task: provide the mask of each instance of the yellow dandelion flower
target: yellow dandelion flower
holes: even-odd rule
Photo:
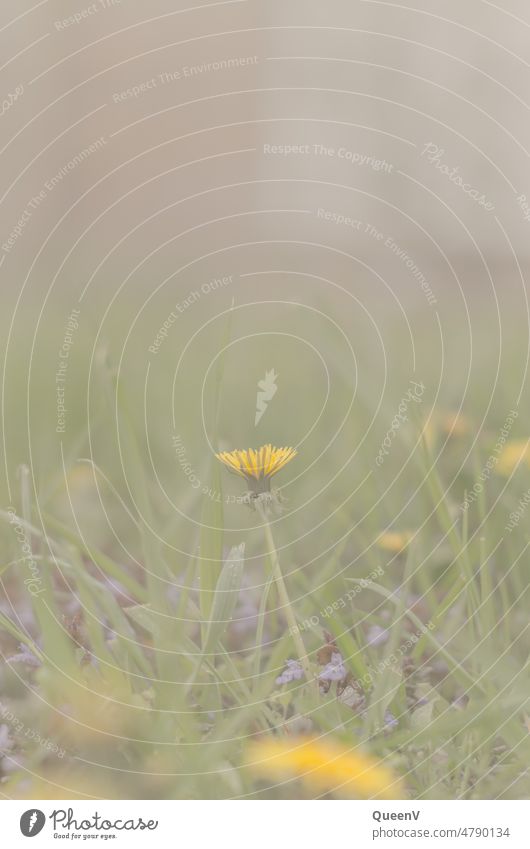
[[[376,543],[383,550],[394,553],[399,553],[407,547],[413,538],[413,533],[409,531],[405,531],[403,532],[388,532],[381,534]]]
[[[286,740],[264,738],[252,742],[247,751],[247,762],[254,772],[280,780],[295,777],[300,779],[314,792],[331,792],[345,798],[366,798],[399,799],[404,797],[403,781],[389,768],[366,752],[347,748],[335,741],[310,738],[301,738],[297,740]]]
[[[270,492],[270,479],[298,454],[295,448],[289,447],[276,448],[269,443],[257,449],[239,450],[217,453],[216,457],[232,472],[246,479],[251,490],[255,493]]]
[[[496,470],[499,474],[508,476],[515,470],[518,465],[522,465],[530,466],[530,439],[512,440],[506,443],[498,458],[496,466]]]

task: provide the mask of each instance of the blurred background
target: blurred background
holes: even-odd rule
[[[512,411],[516,411],[509,438],[527,439],[529,323],[528,284],[530,216],[528,68],[529,17],[523,0],[410,3],[377,0],[184,2],[4,0],[0,13],[1,79],[0,336],[2,351],[2,508],[29,509],[36,526],[71,542],[70,534],[111,557],[142,582],[148,556],[138,531],[145,525],[164,553],[171,604],[191,581],[194,558],[219,563],[231,546],[247,541],[247,619],[254,623],[263,584],[263,546],[254,514],[236,502],[245,484],[214,469],[213,452],[268,443],[297,446],[299,458],[280,474],[287,512],[274,521],[282,556],[302,618],[341,592],[326,585],[338,571],[362,577],[380,562],[371,549],[381,532],[426,529],[421,556],[437,575],[452,560],[436,519],[426,473],[414,466],[419,432],[427,421],[433,463],[441,464],[442,490],[453,519]],[[40,640],[32,601],[10,566],[18,551],[10,528],[2,528],[0,544],[6,570],[0,610]],[[496,480],[477,520],[482,534],[486,508],[497,509],[499,529],[524,489],[522,481],[510,496]],[[513,598],[521,594],[525,535],[497,563],[516,563]],[[400,408],[406,420],[381,468],[374,463]],[[60,580],[56,587],[62,613],[72,618],[84,607]],[[224,530],[220,547],[204,548],[200,534],[205,526]],[[228,641],[233,650],[252,641],[243,625]],[[514,613],[506,644],[516,641],[523,617]],[[413,386],[421,387],[421,402],[399,407]],[[343,544],[335,573],[326,558]],[[265,410],[256,422],[260,391],[266,395]],[[520,668],[524,650],[512,654],[513,670]],[[12,654],[18,640],[11,634],[3,650]],[[459,657],[471,638],[468,633],[456,649]]]
[[[71,308],[82,309],[72,357],[86,338],[108,346],[128,364],[169,376],[179,351],[199,326],[231,305],[275,298],[323,305],[346,322],[365,323],[375,370],[387,341],[377,335],[389,320],[401,337],[398,357],[427,361],[454,404],[480,380],[486,398],[503,391],[495,377],[504,355],[515,341],[522,351],[517,383],[524,379],[527,346],[526,265],[528,259],[527,166],[528,107],[525,102],[527,25],[522,2],[502,9],[486,1],[403,5],[390,2],[260,3],[247,0],[176,7],[174,3],[106,2],[74,5],[49,0],[35,4],[4,3],[0,36],[4,44],[2,138],[4,186],[1,209],[3,297],[2,322],[6,367],[8,455],[21,460],[28,448],[16,449],[27,422],[17,368],[33,377],[39,412],[31,410],[35,438],[46,444],[50,422],[41,404],[54,403],[55,361]],[[177,302],[213,279],[232,278],[200,299],[178,322],[155,359],[145,349]],[[72,410],[76,391],[85,394],[87,374],[72,375],[67,388]],[[193,343],[191,356],[214,339],[215,321]],[[285,309],[272,307],[273,323],[283,323]],[[484,350],[477,344],[482,326],[488,334]],[[257,309],[243,319],[253,328]],[[387,350],[387,366],[397,352]]]

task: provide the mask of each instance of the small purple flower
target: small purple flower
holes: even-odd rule
[[[0,727],[0,757],[7,752],[13,748],[14,744],[10,734],[9,726],[3,723]]]
[[[347,671],[343,663],[342,655],[338,652],[332,654],[331,661],[326,665],[318,676],[320,680],[327,681],[341,681],[346,677]]]
[[[387,630],[377,625],[372,625],[369,629],[367,633],[367,644],[376,647],[382,645],[387,642],[389,636]]]
[[[281,685],[289,683],[295,680],[299,680],[303,678],[303,669],[298,660],[287,659],[286,663],[286,667],[281,674],[281,675],[276,678],[276,684]]]
[[[25,644],[19,643],[20,653],[10,656],[7,660],[14,663],[22,663],[33,667],[38,668],[42,665],[40,660],[31,652]]]
[[[385,713],[384,720],[385,727],[387,730],[391,730],[399,725],[398,721],[392,713],[388,709]]]

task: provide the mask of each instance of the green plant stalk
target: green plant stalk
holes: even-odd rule
[[[420,463],[440,527],[447,537],[455,555],[455,563],[462,567],[463,572],[460,576],[461,580],[465,580],[463,573],[468,573],[471,568],[469,561],[469,555],[467,547],[463,542],[452,518],[446,500],[445,492],[422,428],[418,423],[420,431]]]
[[[269,520],[262,505],[257,500],[256,508],[263,521],[268,554],[271,562],[273,575],[278,591],[279,596],[293,639],[299,659],[307,679],[312,680],[312,675],[305,646],[300,634],[295,614],[291,604],[283,576]]]
[[[487,697],[487,694],[482,686],[476,683],[475,679],[470,674],[438,641],[429,630],[423,635],[435,648],[446,661],[448,665],[464,684],[470,689]],[[374,584],[369,586],[373,591],[384,597],[396,607],[399,603],[388,590]],[[421,630],[425,625],[420,618],[409,609],[405,609],[405,614],[416,627]],[[354,583],[360,583],[361,579],[349,578]]]
[[[479,591],[472,566],[467,557],[463,561],[464,572],[467,579],[463,593],[465,590],[465,602],[467,614],[467,627],[472,644],[477,644],[480,640],[480,602]],[[469,544],[469,509],[464,514],[462,521],[462,544],[466,551]],[[480,672],[480,664],[474,654],[470,661],[471,670],[475,677],[478,677]]]
[[[449,590],[444,601],[444,613],[455,603],[464,590],[466,592],[465,601],[468,613],[469,626],[472,639],[476,639],[473,634],[475,626],[475,613],[480,605],[480,600],[478,595],[477,578],[473,570],[469,554],[469,542],[467,538],[467,513],[464,517],[462,536],[458,531],[453,521],[447,504],[443,487],[426,440],[422,432],[420,446],[420,452],[423,456],[423,470],[428,489],[431,496],[433,505],[440,527],[445,534],[454,552],[454,558],[453,563],[459,568],[458,579]]]
[[[46,525],[82,552],[100,568],[102,572],[119,582],[134,595],[134,599],[140,603],[148,601],[145,587],[141,584],[123,568],[102,552],[93,546],[86,545],[78,535],[62,523],[47,513],[43,513],[43,518]],[[26,526],[34,534],[44,535],[27,522]],[[48,534],[47,541],[52,542]],[[2,511],[0,511],[0,518],[3,518]]]
[[[252,691],[255,692],[261,669],[261,661],[265,620],[268,599],[274,576],[271,568],[271,573],[265,585],[260,603],[256,633],[256,649],[253,662],[253,676]]]
[[[34,655],[44,663],[45,657],[36,644],[32,641],[30,637],[17,627],[5,614],[0,611],[0,629],[3,629],[21,643],[27,646]]]
[[[494,630],[496,622],[494,603],[493,583],[491,577],[489,558],[486,552],[486,537],[480,537],[479,542],[479,558],[480,566],[479,571],[480,593],[480,601],[482,612],[479,630],[481,638],[491,642],[490,637]]]
[[[202,616],[204,621],[201,628],[203,641],[206,636],[206,631],[213,604],[218,577],[223,565],[224,527],[224,511],[221,467],[216,458],[212,456],[209,477],[213,498],[207,493],[203,498],[199,552],[199,578],[200,594],[199,599]],[[233,309],[234,303],[227,315],[221,345],[221,352],[217,362],[212,408],[213,414],[213,425],[212,442],[215,447],[215,451],[219,451],[219,425],[221,410],[221,392],[224,374],[226,352],[230,342],[232,329]]]
[[[201,526],[199,546],[198,568],[200,592],[199,597],[199,603],[203,621],[201,626],[202,638],[205,639],[212,608],[218,578],[223,565],[224,525],[224,514],[220,463],[214,458],[209,479],[212,491],[218,494],[218,498],[211,498],[208,494],[204,495],[201,516]]]
[[[386,709],[390,707],[391,701],[386,701],[386,694],[390,692],[393,699],[403,676],[401,670],[397,671],[390,665],[378,678],[373,691],[367,713],[367,725],[369,734],[376,731],[376,727],[384,727],[384,717]],[[389,641],[386,651],[389,658],[394,655],[399,645],[407,610],[407,594],[413,571],[413,567],[416,561],[413,555],[413,546],[409,545],[399,592],[396,598],[394,619],[389,632]],[[391,679],[393,675],[395,676],[394,686]]]
[[[143,459],[134,427],[124,386],[107,374],[105,390],[116,405],[116,416],[121,415],[122,427],[120,432],[123,456],[128,464],[128,487],[139,516],[140,539],[144,562],[146,587],[149,603],[160,623],[159,635],[153,646],[156,670],[158,678],[154,686],[156,694],[155,705],[166,712],[163,722],[178,727],[178,715],[168,713],[174,711],[177,701],[178,662],[175,649],[181,637],[179,624],[174,618],[168,596],[168,587],[174,580],[163,556],[161,543],[154,530],[155,522],[145,475]]]

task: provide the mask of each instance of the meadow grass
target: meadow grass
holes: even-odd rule
[[[295,353],[288,335],[239,353],[232,343],[249,330],[228,303],[225,313],[171,384],[182,341],[168,342],[144,383],[145,363],[132,353],[123,366],[112,346],[91,360],[90,336],[77,338],[67,434],[59,440],[54,431],[49,375],[37,364],[27,422],[24,402],[14,402],[6,420],[7,470],[1,514],[0,703],[2,793],[9,798],[299,798],[342,795],[334,772],[316,789],[295,772],[268,778],[253,766],[247,750],[257,741],[331,740],[346,752],[362,752],[396,776],[395,795],[416,799],[527,798],[530,792],[529,763],[528,511],[510,531],[505,527],[530,484],[530,465],[524,460],[506,476],[493,469],[466,509],[464,504],[492,455],[517,393],[518,348],[503,363],[502,392],[487,383],[488,327],[475,340],[485,385],[468,388],[460,373],[440,389],[437,362],[431,361],[429,327],[419,336],[415,371],[408,356],[382,360],[355,316],[344,319],[355,348],[357,371],[348,360],[340,336],[320,334],[319,347],[331,372],[330,385],[310,350]],[[240,503],[246,483],[229,475],[214,458],[214,451],[265,444],[299,445],[299,455],[277,477],[286,501],[277,515]],[[258,427],[253,426],[257,381],[273,366],[278,373],[278,392]],[[375,461],[412,379],[425,387],[418,401],[410,401],[380,466]],[[308,336],[318,328],[315,318],[293,311],[287,322],[290,332]],[[346,673],[338,680],[317,683],[332,654],[340,654]],[[288,660],[299,660],[304,673],[285,685],[276,682]],[[530,436],[522,402],[508,439]],[[387,327],[388,351],[405,347],[401,330]],[[18,386],[26,386],[29,377],[22,360]],[[175,454],[175,432],[185,450]],[[362,778],[352,794],[364,795]]]

